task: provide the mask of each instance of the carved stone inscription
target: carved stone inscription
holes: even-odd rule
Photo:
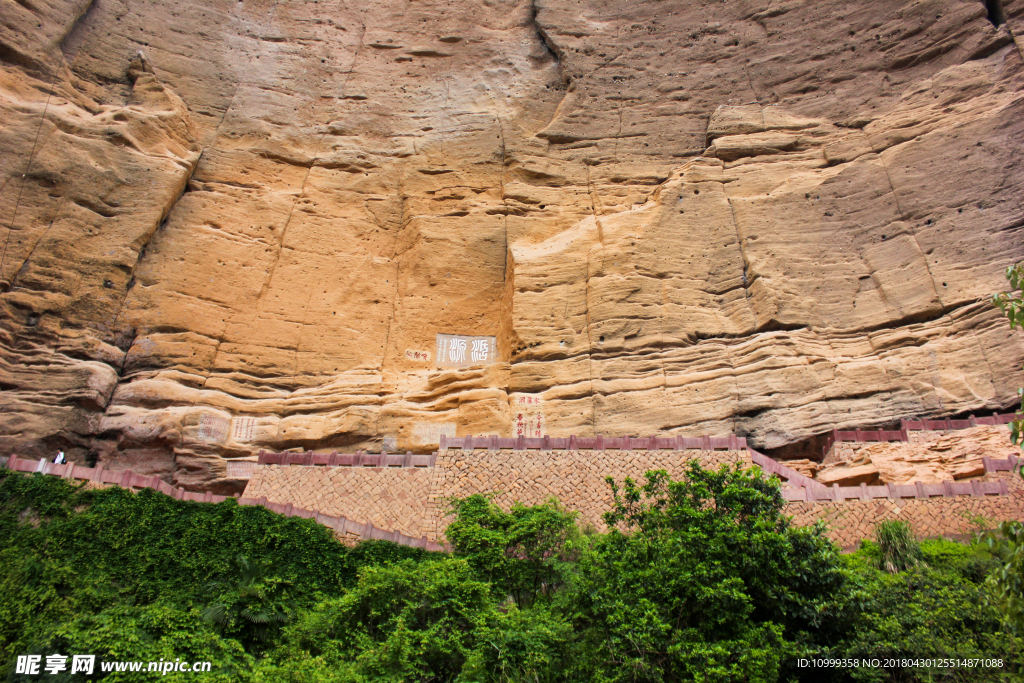
[[[256,422],[255,418],[249,417],[236,417],[233,421],[232,437],[235,441],[242,442],[249,442],[253,439],[254,430]]]
[[[437,334],[436,343],[436,367],[441,368],[458,368],[492,363],[498,360],[496,338],[492,336],[470,336]]]
[[[536,438],[542,437],[544,433],[543,400],[540,396],[527,394],[515,394],[510,397],[512,412],[512,428],[513,436],[519,437]]]
[[[454,437],[456,434],[456,424],[453,422],[437,423],[423,422],[417,422],[413,424],[412,436],[412,440],[414,444],[422,446],[435,446],[439,444],[440,435],[443,434],[448,437]]]
[[[210,413],[203,413],[200,420],[199,429],[199,439],[207,443],[218,444],[223,444],[227,438],[230,426],[229,419]]]

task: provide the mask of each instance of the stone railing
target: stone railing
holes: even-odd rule
[[[802,488],[808,488],[819,490],[827,488],[824,484],[799,473],[768,456],[748,447],[753,463],[759,466],[767,473],[776,475],[788,482],[791,487]]]
[[[972,416],[964,420],[954,420],[950,419],[913,421],[901,420],[901,430],[838,430],[834,429],[828,434],[822,452],[824,458],[836,442],[909,442],[909,431],[945,431],[966,429],[978,426],[996,426],[1008,423],[1019,417],[1014,413],[977,418]]]
[[[414,455],[411,451],[404,454],[390,454],[385,451],[378,453],[368,453],[360,450],[353,454],[345,454],[334,452],[327,454],[310,452],[298,453],[274,453],[260,450],[256,464],[263,465],[289,465],[343,467],[433,467],[437,456],[437,452],[427,455]]]
[[[472,451],[478,449],[493,451],[507,450],[574,451],[588,450],[651,451],[669,450],[678,452],[690,450],[711,451],[748,451],[753,461],[767,473],[777,475],[791,486],[825,488],[822,484],[749,447],[744,437],[662,437],[555,437],[545,436],[536,438],[484,436],[449,437],[440,435],[440,451],[455,450]],[[260,451],[256,464],[261,465],[348,467],[435,467],[438,451],[429,455],[400,454],[357,452],[353,454],[329,453],[276,453]]]
[[[215,495],[210,492],[201,494],[174,487],[155,476],[143,476],[129,470],[113,471],[107,470],[101,465],[91,468],[78,465],[74,463],[58,464],[50,463],[46,459],[30,460],[10,456],[6,462],[6,468],[15,471],[46,474],[68,479],[83,480],[99,484],[110,484],[129,489],[139,489],[146,488],[158,491],[178,500],[199,502],[218,503],[226,500],[226,496]]]
[[[286,504],[269,502],[265,496],[258,498],[242,498],[238,500],[239,505],[254,505],[264,507],[274,512],[285,516],[312,519],[318,523],[331,528],[339,536],[354,535],[361,540],[386,540],[402,545],[422,548],[435,551],[445,550],[444,546],[429,540],[425,537],[417,538],[405,535],[397,531],[388,531],[375,526],[370,523],[361,523],[350,520],[343,516],[332,516]]]
[[[783,495],[786,500],[807,502],[820,501],[869,500],[879,498],[895,499],[902,498],[926,499],[935,496],[947,497],[968,496],[1008,495],[1007,481],[1001,479],[997,481],[981,481],[924,483],[918,482],[902,485],[891,484],[871,486],[864,484],[852,487],[844,487],[837,484],[813,490],[791,489],[783,491]],[[1015,471],[1020,461],[1015,455],[1005,459],[994,459],[986,456],[982,458],[986,474]]]
[[[100,484],[110,484],[129,489],[151,489],[165,494],[177,500],[211,503],[222,503],[227,497],[206,492],[201,494],[174,487],[155,476],[143,476],[129,470],[119,471],[109,471],[98,465],[92,468],[80,466],[73,463],[59,464],[50,463],[46,459],[28,460],[11,456],[4,462],[0,457],[0,465],[14,471],[45,474],[69,479],[82,480]],[[285,504],[272,503],[263,498],[238,498],[238,504],[245,506],[260,506],[284,516],[307,518],[330,528],[339,536],[353,535],[359,540],[388,540],[402,545],[442,551],[444,547],[424,537],[417,538],[380,528],[368,523],[359,523],[340,516],[331,516]]]
[[[476,449],[521,451],[526,450],[593,450],[597,451],[612,450],[728,450],[745,450],[747,446],[745,438],[732,435],[723,438],[703,437],[607,437],[603,436],[587,437],[570,436],[561,438],[546,436],[532,438],[522,437],[473,436],[451,437],[441,434],[439,450],[453,449],[472,450]]]

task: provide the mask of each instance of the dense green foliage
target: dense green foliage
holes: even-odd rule
[[[988,534],[986,540],[989,547],[1001,560],[1001,568],[990,577],[997,603],[1007,619],[1018,632],[1024,632],[1024,525],[1018,522],[1005,522],[999,526],[999,534]],[[1007,268],[1006,275],[1011,287],[1011,292],[993,295],[993,304],[999,308],[1009,320],[1011,329],[1024,328],[1024,262]],[[1024,447],[1024,418],[1019,417],[1010,423],[1012,443]],[[1017,390],[1021,398],[1021,405],[1017,415],[1024,414],[1024,387]],[[1024,458],[1018,466],[1018,474],[1024,479]]]
[[[729,681],[1019,681],[1022,670],[1022,642],[1003,616],[992,576],[1006,561],[992,544],[909,540],[916,561],[895,561],[892,548],[900,530],[879,530],[879,541],[843,558],[820,527],[791,527],[777,485],[752,469],[705,470],[694,464],[680,482],[658,471],[615,488],[606,533],[583,532],[557,501],[503,511],[484,495],[452,501],[451,554],[428,553],[378,541],[347,548],[310,520],[282,518],[261,508],[176,501],[153,492],[87,491],[58,478],[0,472],[0,663],[10,681],[83,681],[81,674],[26,676],[13,673],[16,654],[93,653],[102,659],[148,661],[177,658],[214,663],[201,680],[311,683],[389,681],[428,682]],[[798,662],[816,658],[933,659],[1002,658],[1003,668],[919,666],[808,668]],[[114,681],[152,680],[153,674],[112,673],[90,678]],[[172,672],[160,678],[182,682],[198,675]]]
[[[1010,285],[1011,291],[993,295],[992,304],[1001,310],[1009,322],[1011,330],[1019,327],[1024,331],[1024,262],[1007,267],[1005,274]],[[1024,446],[1024,418],[1018,418],[1010,423],[1011,433],[1011,443]],[[1024,387],[1017,391],[1021,399],[1020,413],[1024,413]],[[1024,477],[1024,463],[1022,463],[1018,471],[1021,477]]]
[[[1016,632],[1024,634],[1024,526],[1019,522],[1003,522],[997,532],[991,532],[985,535],[984,540],[993,555],[999,559],[999,565],[989,578],[993,591],[995,603]]]

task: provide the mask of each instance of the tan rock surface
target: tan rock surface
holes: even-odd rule
[[[1010,405],[1016,397],[1024,348],[987,302],[1007,264],[1024,258],[1021,149],[1024,138],[1024,0],[1003,1],[1007,23],[994,27],[980,1],[679,4],[563,0],[344,4],[264,0],[136,3],[55,1],[4,5],[0,41],[0,280],[0,451],[32,456],[63,450],[116,467],[146,463],[181,486],[231,489],[223,461],[265,448],[431,448],[439,432],[512,434],[523,397],[548,434],[744,434],[770,449],[828,430]],[[497,337],[502,363],[460,370],[437,370],[431,360],[437,333]]]
[[[982,458],[1004,459],[1011,455],[1020,456],[1019,449],[1010,444],[1008,426],[992,427],[981,426],[969,429],[944,432],[917,432],[913,441],[906,443],[838,443],[814,476],[819,481],[828,485],[852,486],[860,483],[905,484],[915,482],[929,483],[976,478],[986,476]],[[874,482],[865,478],[874,472]]]

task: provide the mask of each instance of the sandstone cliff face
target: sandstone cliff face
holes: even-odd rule
[[[821,463],[806,459],[785,461],[787,466],[826,485],[855,486],[862,483],[870,485],[886,484],[937,483],[986,477],[984,458],[1003,460],[1013,455],[1019,456],[1019,449],[1011,443],[1009,427],[1005,426],[982,426],[956,431],[934,432],[912,432],[910,442],[867,443],[837,442]]]
[[[376,448],[430,450],[440,433],[513,434],[524,426],[551,434],[741,434],[770,449],[831,429],[1011,405],[1024,349],[986,300],[1004,286],[1003,267],[1023,258],[1024,0],[985,3],[974,1],[646,3],[586,0],[372,3],[213,0],[202,3],[54,0],[6,5],[0,35],[0,280],[0,450],[30,456],[65,451],[195,488],[232,489],[223,461],[265,448]],[[497,338],[498,362],[438,369],[434,342],[438,333]]]

